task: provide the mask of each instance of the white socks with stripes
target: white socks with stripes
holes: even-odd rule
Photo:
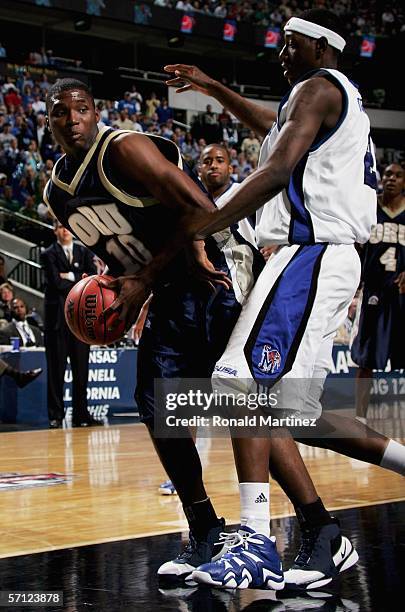
[[[268,537],[270,536],[270,487],[269,482],[264,483],[248,482],[239,484],[240,495],[241,523],[241,528],[247,525],[256,532],[263,534]]]

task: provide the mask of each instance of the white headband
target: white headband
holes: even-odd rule
[[[320,25],[314,23],[297,17],[293,17],[289,19],[284,28],[284,32],[290,31],[297,32],[316,39],[324,36],[327,40],[329,45],[342,52],[347,42],[340,35],[333,31]]]

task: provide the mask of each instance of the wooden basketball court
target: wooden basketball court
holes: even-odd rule
[[[157,487],[166,478],[144,427],[141,423],[100,428],[27,431],[0,434],[1,473],[18,473],[29,474],[60,473],[70,477],[66,484],[0,491],[0,557],[7,557],[187,530],[180,502],[177,496],[160,496]],[[301,445],[300,447],[311,475],[326,506],[333,510],[375,505],[405,500],[405,486],[403,478],[386,470],[338,455],[333,452]],[[226,517],[228,524],[237,524],[239,519],[239,504],[236,474],[229,439],[200,439],[199,448],[203,463],[206,486],[219,515]],[[272,518],[293,516],[293,507],[275,482],[271,490]]]

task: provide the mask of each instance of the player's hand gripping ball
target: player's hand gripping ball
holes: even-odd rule
[[[77,282],[68,294],[65,303],[65,319],[70,330],[78,339],[88,344],[101,345],[108,345],[122,338],[126,331],[126,322],[119,319],[120,310],[104,312],[109,308],[118,295],[114,290],[106,288],[100,282],[100,278],[107,282],[114,279],[109,276],[92,275],[84,278]]]

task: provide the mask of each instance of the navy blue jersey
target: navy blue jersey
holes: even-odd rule
[[[405,209],[393,217],[379,205],[377,207],[377,225],[372,228],[370,239],[365,247],[363,257],[363,277],[365,288],[368,290],[379,292],[392,285],[399,273],[405,270]]]
[[[373,227],[370,239],[364,248],[363,269],[363,275],[364,285],[361,308],[358,333],[353,343],[351,354],[353,361],[358,365],[365,368],[383,370],[390,359],[391,369],[400,369],[405,367],[405,353],[403,349],[403,338],[405,334],[405,295],[400,294],[398,285],[393,282],[405,268],[405,209],[393,217],[390,212],[377,205],[377,225]]]
[[[55,163],[51,179],[45,187],[44,199],[60,222],[106,263],[110,273],[114,276],[133,274],[145,266],[170,238],[176,227],[177,219],[176,212],[160,203],[147,189],[142,183],[115,177],[109,159],[111,141],[124,132],[106,128],[100,131],[93,145],[86,155],[85,159],[79,163],[65,155]],[[173,142],[156,135],[142,134],[141,137],[150,138],[167,160],[190,174],[183,163],[179,149]],[[184,277],[186,264],[184,256],[179,256],[173,261],[164,274],[163,280],[170,280]]]

